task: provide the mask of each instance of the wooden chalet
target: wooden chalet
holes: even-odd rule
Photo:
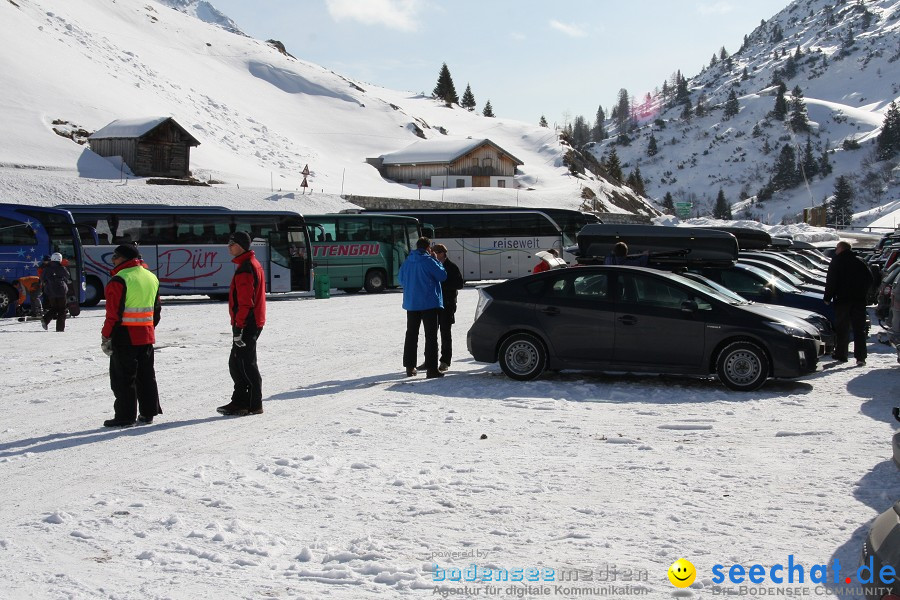
[[[171,117],[151,117],[149,118],[121,119],[112,122],[91,135],[88,139],[91,150],[102,157],[120,156],[134,174],[139,176],[185,178],[190,175],[190,148],[201,144]]]
[[[472,187],[514,187],[517,167],[524,163],[488,139],[467,139],[458,140],[439,139],[418,141],[403,149],[366,161],[378,169],[384,178],[403,183],[417,184],[434,189]]]

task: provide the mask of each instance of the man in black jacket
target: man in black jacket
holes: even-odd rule
[[[42,318],[42,328],[47,330],[50,322],[56,319],[56,332],[63,332],[65,328],[67,295],[72,287],[72,281],[68,269],[62,265],[63,256],[58,252],[54,252],[50,258],[50,262],[43,268],[40,279],[42,289],[49,308],[45,312]]]
[[[854,354],[857,366],[864,366],[867,357],[866,338],[866,305],[868,292],[873,283],[873,277],[869,267],[851,248],[850,244],[842,240],[836,244],[834,256],[828,270],[824,295],[825,304],[835,303],[835,347],[832,356],[840,362],[848,361],[849,333],[852,327],[854,342]]]
[[[447,273],[447,278],[441,284],[444,306],[439,311],[439,324],[441,348],[439,363],[439,372],[446,372],[449,368],[452,356],[452,338],[451,329],[455,321],[455,314],[457,307],[457,292],[464,287],[464,281],[460,269],[448,257],[446,245],[437,243],[432,248],[436,258],[442,265]]]

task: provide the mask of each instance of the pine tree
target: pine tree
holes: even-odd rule
[[[648,143],[647,152],[647,156],[651,157],[655,156],[658,152],[658,146],[657,141],[652,131],[651,130],[650,138]]]
[[[742,71],[741,77],[741,81],[745,81],[749,79],[749,75],[746,67],[744,67]]]
[[[609,177],[614,183],[622,183],[623,175],[620,161],[616,152],[615,148],[612,148],[608,157],[605,163],[606,170]]]
[[[695,113],[697,117],[704,117],[707,113],[707,108],[706,106],[707,98],[704,92],[700,92],[696,102]]]
[[[845,176],[841,175],[836,180],[833,197],[827,205],[826,212],[826,218],[830,224],[848,226],[852,223],[854,193],[850,185]]]
[[[796,133],[809,132],[809,125],[805,103],[804,104],[802,91],[798,85],[793,89],[791,94],[789,126]]]
[[[713,211],[713,217],[719,219],[726,220],[730,220],[733,218],[730,204],[726,200],[724,192],[721,187],[718,193]]]
[[[436,86],[433,91],[434,96],[441,99],[448,105],[458,103],[458,98],[452,78],[446,63],[443,63]]]
[[[590,130],[584,117],[580,115],[575,117],[572,129],[572,136],[571,138],[573,147],[577,148],[581,148],[590,141]]]
[[[823,178],[827,177],[833,171],[833,167],[829,159],[826,151],[823,151],[818,161],[819,165],[819,172]]]
[[[628,130],[630,118],[630,98],[626,89],[621,88],[618,93],[616,106],[615,109],[615,119],[618,131],[622,133]]]
[[[539,122],[539,126],[547,128],[549,125],[544,115],[541,115]]]
[[[680,69],[676,76],[677,81],[676,85],[675,100],[676,104],[681,104],[686,106],[690,106],[690,93],[687,85],[687,81],[681,74]]]
[[[876,155],[878,160],[890,160],[900,152],[900,109],[895,101],[890,104],[888,109],[885,114],[881,132],[877,138],[876,147]]]
[[[789,56],[785,62],[782,72],[785,78],[789,80],[795,77],[797,73],[796,61],[793,56]]]
[[[795,152],[793,148],[790,144],[785,144],[782,148],[778,158],[776,160],[773,171],[772,184],[776,190],[787,189],[794,187],[798,182],[798,172]]]
[[[730,91],[724,107],[724,118],[727,120],[739,113],[740,105],[734,90],[730,90]]]
[[[592,142],[602,142],[607,136],[604,124],[605,122],[605,115],[601,105],[598,108],[595,119],[594,126],[591,131]]]
[[[675,209],[674,205],[674,201],[671,192],[667,191],[663,198],[662,205],[665,210],[668,214],[673,214]]]
[[[717,55],[713,53],[708,67],[712,68],[717,64],[718,60]]]
[[[757,138],[761,136],[762,135],[762,131],[760,127],[759,123],[755,123],[753,129],[751,133],[752,137]]]
[[[813,150],[810,138],[807,138],[807,142],[805,146],[802,159],[799,161],[801,167],[802,173],[809,182],[819,171],[819,165],[813,153]]]
[[[486,117],[495,117],[490,100],[487,100],[482,112],[482,115]]]
[[[639,166],[636,166],[634,171],[629,174],[626,183],[637,194],[642,196],[646,195],[645,185],[640,172]]]
[[[778,87],[775,104],[771,113],[772,117],[783,122],[788,112],[788,106],[785,97],[785,93],[787,89],[785,84],[781,82]]]
[[[681,119],[689,122],[691,119],[693,114],[691,105],[689,101],[685,105],[684,103],[683,109],[680,115]]]
[[[476,105],[476,101],[468,83],[461,100],[460,106],[470,111],[474,111]]]
[[[722,61],[726,60],[729,56],[724,46],[722,46],[719,53],[719,57]]]

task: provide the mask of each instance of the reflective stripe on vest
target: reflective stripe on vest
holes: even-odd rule
[[[125,304],[121,320],[122,326],[137,327],[153,327],[154,306],[159,286],[158,280],[152,272],[141,266],[136,266],[118,272],[117,275],[123,279],[126,285]]]

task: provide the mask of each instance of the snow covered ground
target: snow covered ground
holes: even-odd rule
[[[113,414],[106,359],[99,349],[103,305],[70,320],[65,333],[44,332],[36,322],[0,321],[5,360],[0,365],[4,409],[0,415],[0,598],[92,598],[436,598],[433,568],[551,568],[558,580],[545,592],[506,582],[493,594],[486,584],[470,584],[460,597],[577,598],[579,588],[620,586],[618,596],[711,598],[712,565],[785,563],[857,565],[867,524],[900,496],[900,479],[890,457],[899,368],[893,350],[872,340],[868,367],[833,367],[794,381],[772,381],[755,393],[731,393],[713,379],[562,372],[527,384],[511,381],[494,365],[475,364],[464,347],[478,294],[471,286],[461,292],[452,369],[443,380],[405,379],[401,364],[404,323],[400,293],[341,295],[319,301],[304,295],[272,296],[260,349],[265,415],[225,419],[214,410],[229,399],[227,308],[204,299],[167,299],[158,333],[156,363],[164,413],[152,425],[112,431],[100,425]],[[679,591],[665,578],[668,565],[684,556],[699,570],[693,587]],[[594,574],[594,582],[558,583],[575,569]],[[853,583],[841,587],[845,597],[857,597]],[[445,593],[466,587],[443,584]]]

